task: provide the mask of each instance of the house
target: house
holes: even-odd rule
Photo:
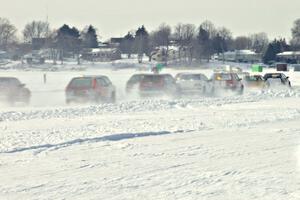
[[[300,51],[288,51],[284,52],[277,54],[277,57],[280,61],[288,63],[300,63]]]
[[[94,61],[105,62],[117,60],[121,59],[121,52],[119,49],[115,48],[95,48],[91,49],[85,49],[82,54],[82,59],[90,61]]]
[[[114,38],[111,38],[109,43],[110,47],[116,47],[114,48],[120,47],[121,43],[124,41],[124,37],[118,37]]]
[[[254,51],[250,50],[237,50],[233,51],[230,51],[226,52],[222,55],[220,55],[218,56],[218,60],[222,60],[232,62],[237,62],[254,63],[261,62],[261,54],[255,53]]]
[[[175,46],[170,46],[167,52],[167,47],[162,46],[154,49],[151,53],[152,60],[159,62],[166,62],[168,58],[169,61],[174,60],[180,59],[179,58],[179,48]]]
[[[42,52],[40,51],[34,50],[36,51],[33,51],[29,54],[25,55],[24,58],[26,60],[27,64],[31,65],[36,64],[44,64],[45,62],[45,58]]]

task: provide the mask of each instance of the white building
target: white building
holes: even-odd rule
[[[224,55],[220,54],[218,57],[218,60],[223,60],[231,62],[241,62],[252,63],[261,62],[261,54],[255,53],[254,51],[250,50],[237,50],[233,51],[229,51],[224,53]]]
[[[85,49],[83,53],[82,54],[82,58],[89,61],[94,61],[105,62],[117,60],[121,59],[121,53],[119,49],[115,48],[94,48],[92,49]]]
[[[284,52],[277,54],[277,57],[281,60],[288,63],[294,62],[292,63],[300,63],[300,51],[287,51],[285,52]]]

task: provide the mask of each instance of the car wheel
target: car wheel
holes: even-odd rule
[[[243,95],[244,91],[244,90],[243,86],[238,93],[239,95]]]
[[[202,88],[202,95],[205,95],[207,92],[207,90],[205,86]]]
[[[25,99],[23,102],[27,107],[30,103],[30,99],[28,98],[29,99]]]
[[[68,100],[67,98],[66,103],[67,105],[71,104],[71,100]]]
[[[110,100],[110,103],[115,103],[116,101],[116,93],[114,92],[112,92]]]

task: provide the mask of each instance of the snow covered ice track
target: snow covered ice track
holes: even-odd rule
[[[195,99],[163,99],[126,100],[113,104],[74,106],[27,107],[6,108],[0,111],[0,172],[1,176],[0,199],[126,199],[130,200],[143,199],[173,200],[178,199],[209,199],[217,200],[260,199],[264,200],[285,199],[298,200],[300,196],[300,126],[300,103],[299,88],[286,92],[271,90],[261,93],[247,93],[242,96],[236,96],[213,98],[206,97]]]
[[[274,96],[268,94],[194,100],[146,100],[104,105],[47,109],[24,110],[18,114],[11,112],[2,112],[1,116],[7,118],[0,123],[1,136],[0,171],[5,175],[2,180],[6,185],[0,185],[0,195],[6,199],[17,199],[23,197],[30,199],[59,199],[63,198],[82,199],[227,199],[298,199],[299,188],[297,163],[300,128],[298,126],[300,115],[298,104],[300,100],[295,96],[290,97]]]

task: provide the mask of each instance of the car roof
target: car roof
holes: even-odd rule
[[[94,75],[96,76],[90,75],[92,76],[83,76],[73,77],[73,79],[82,79],[86,78],[87,79],[102,78],[109,78],[107,76],[101,75]]]
[[[16,79],[19,80],[17,78],[13,77],[0,77],[0,79]]]
[[[282,75],[284,73],[267,73],[264,75]]]
[[[216,72],[212,74],[215,74],[213,75],[218,74],[230,74],[233,75],[231,74],[238,75],[237,73],[229,72]]]
[[[165,76],[173,76],[170,74],[146,74],[143,76],[162,76],[160,77]]]
[[[244,77],[264,77],[261,75],[247,75]]]
[[[200,73],[195,73],[189,72],[185,72],[183,73],[178,73],[177,76],[182,75],[204,75],[206,74]]]
[[[106,77],[108,76],[100,75],[89,75],[87,76],[81,76],[84,78],[99,78]]]

